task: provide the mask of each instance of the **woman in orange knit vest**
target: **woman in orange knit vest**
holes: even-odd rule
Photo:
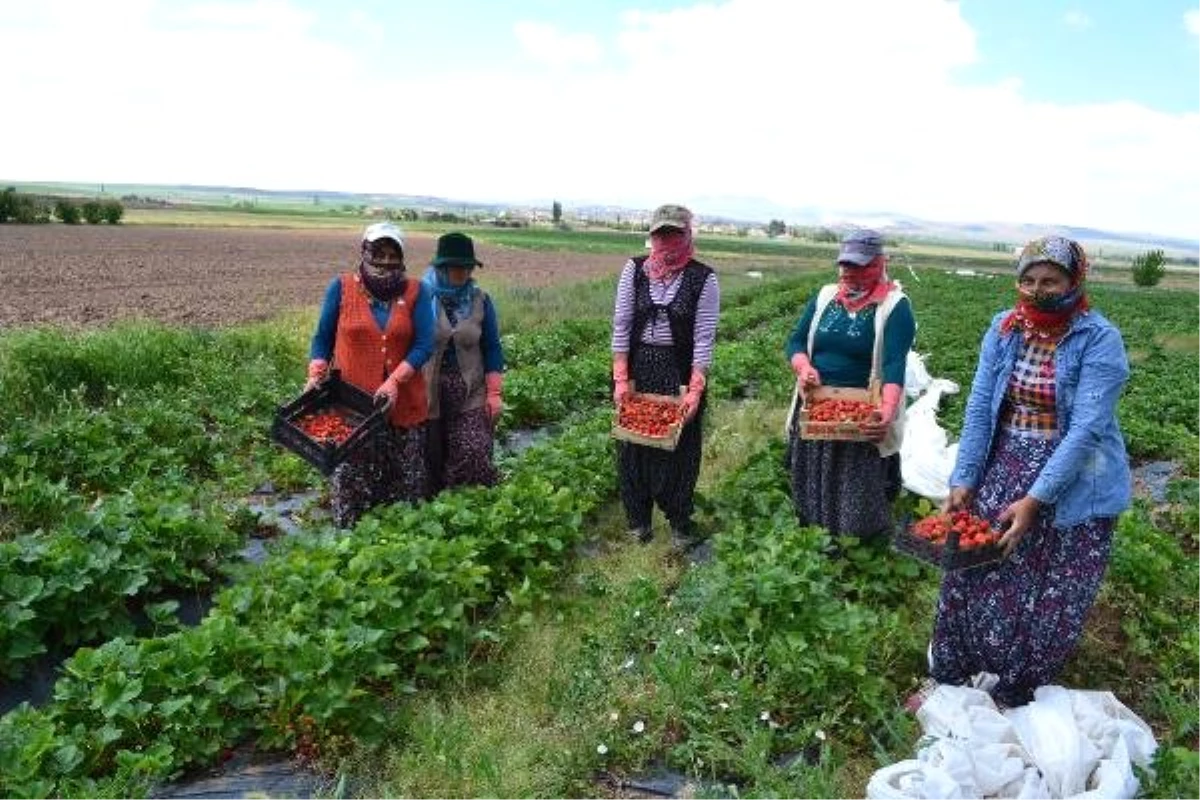
[[[362,514],[378,504],[399,500],[416,501],[426,495],[425,426],[427,415],[426,384],[421,370],[431,354],[433,335],[432,303],[422,281],[406,277],[402,233],[393,223],[377,223],[366,228],[362,237],[361,255],[357,269],[335,277],[328,287],[310,350],[307,390],[326,378],[331,367],[340,370],[342,379],[375,396],[377,405],[385,406],[390,424],[381,434],[336,468],[330,481],[334,522],[343,528],[352,526]]]

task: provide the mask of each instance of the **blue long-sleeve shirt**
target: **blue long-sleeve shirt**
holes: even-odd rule
[[[434,321],[432,304],[428,287],[418,280],[418,294],[412,310],[414,337],[405,359],[415,370],[420,370],[432,354]],[[334,351],[342,294],[342,282],[340,276],[333,279],[327,288],[316,330],[310,344],[310,358],[331,359]],[[370,304],[371,311],[381,331],[385,330],[394,307],[394,303],[383,303],[372,300]]]
[[[497,314],[490,295],[484,294],[484,316],[481,334],[481,347],[485,373],[496,372],[503,372],[506,366],[500,339]]]

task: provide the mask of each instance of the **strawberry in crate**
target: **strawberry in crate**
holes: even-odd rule
[[[663,438],[668,436],[674,427],[682,423],[682,409],[678,402],[656,399],[640,394],[630,393],[621,399],[618,409],[618,426],[638,434],[654,438]]]
[[[298,419],[295,424],[317,442],[339,444],[345,441],[354,430],[354,426],[342,415],[332,410],[325,410],[306,414]]]
[[[859,423],[867,421],[878,409],[876,405],[865,401],[846,399],[827,399],[818,401],[809,409],[808,418],[811,422],[841,422]]]
[[[963,551],[996,544],[1001,537],[1001,533],[992,529],[989,522],[964,510],[958,510],[948,513],[938,514],[923,518],[912,526],[912,532],[919,537],[938,545],[945,545],[952,531],[958,532],[958,548]]]

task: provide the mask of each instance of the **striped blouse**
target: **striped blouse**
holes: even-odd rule
[[[719,313],[720,295],[715,273],[708,275],[699,297],[694,330],[693,366],[706,372],[711,364]],[[612,352],[617,353],[628,353],[634,313],[634,271],[637,267],[630,259],[624,266],[618,282],[613,318]],[[653,315],[642,336],[642,343],[648,345],[669,346],[674,344],[669,324],[663,315]],[[674,299],[683,277],[681,272],[668,282],[649,280],[649,291],[652,301],[657,304],[666,305]]]

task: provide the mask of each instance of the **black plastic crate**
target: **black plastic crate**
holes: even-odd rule
[[[291,402],[278,408],[271,427],[271,438],[293,452],[318,469],[322,474],[327,475],[386,426],[387,422],[384,414],[374,406],[374,397],[342,379],[337,371],[333,371],[327,381],[304,393]],[[318,441],[299,427],[298,423],[305,415],[334,409],[353,427],[353,431],[340,443]]]
[[[938,545],[918,535],[912,531],[913,520],[907,515],[897,524],[893,533],[892,544],[895,550],[918,559],[946,571],[965,569],[996,563],[1004,559],[1003,549],[995,544],[982,546],[966,550],[958,549],[959,534],[956,530],[948,533],[945,545]]]

